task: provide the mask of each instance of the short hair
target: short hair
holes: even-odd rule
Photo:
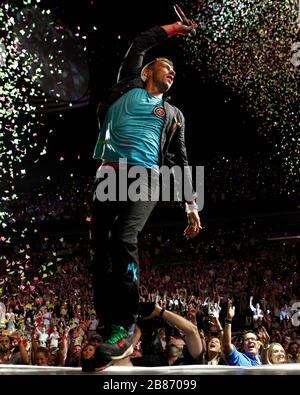
[[[146,80],[146,76],[144,75],[144,71],[148,68],[150,68],[151,69],[156,62],[162,61],[167,63],[171,66],[174,67],[173,61],[169,59],[164,57],[158,57],[149,62],[143,67],[141,71],[140,76],[143,82],[147,81]]]
[[[245,335],[249,333],[250,333],[254,335],[255,335],[256,339],[258,338],[256,333],[254,331],[250,330],[245,330],[242,334],[242,340],[244,343]]]

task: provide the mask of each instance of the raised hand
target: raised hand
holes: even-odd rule
[[[228,299],[227,315],[227,319],[231,319],[230,320],[234,317],[235,313],[235,306],[232,305],[232,300],[230,299]]]
[[[265,348],[266,347],[267,347],[270,341],[270,337],[265,327],[261,326],[258,332],[258,335],[261,341],[263,342]]]

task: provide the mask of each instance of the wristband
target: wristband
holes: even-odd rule
[[[160,312],[159,316],[163,318],[163,315],[165,311],[165,308],[162,308]]]
[[[232,324],[232,320],[231,319],[227,319],[226,317],[225,322],[225,324],[227,324],[231,325]]]

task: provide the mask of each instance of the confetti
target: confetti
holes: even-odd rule
[[[196,36],[185,38],[183,48],[186,55],[187,62],[197,69],[204,78],[210,78],[221,82],[234,94],[239,95],[244,106],[251,117],[258,119],[260,126],[260,132],[274,148],[275,152],[281,159],[287,175],[286,180],[288,189],[299,177],[300,140],[299,107],[300,100],[299,85],[300,71],[292,65],[291,48],[295,46],[298,10],[298,1],[268,0],[207,0],[203,1],[185,1],[181,5],[187,15],[192,18],[199,24]]]
[[[26,269],[31,267],[30,239],[39,237],[40,212],[35,215],[28,215],[27,226],[17,221],[24,219],[25,213],[16,209],[23,203],[16,189],[17,183],[29,173],[26,167],[29,158],[35,164],[47,156],[48,137],[54,131],[47,126],[46,112],[54,112],[58,120],[62,115],[59,111],[72,109],[87,104],[88,96],[78,104],[76,100],[85,96],[89,76],[86,55],[82,45],[88,40],[87,32],[79,26],[77,30],[79,39],[75,39],[70,29],[64,27],[51,10],[42,8],[41,0],[31,0],[7,1],[0,4],[0,171],[0,250],[3,255],[0,260],[9,275],[17,275],[22,283],[26,278]],[[18,245],[22,263],[16,271],[14,262],[11,257],[11,249]],[[46,279],[54,274],[47,268],[53,264],[50,257],[43,274]],[[45,192],[37,193],[36,204],[42,204]],[[46,182],[53,181],[49,174],[44,176]],[[58,152],[58,157],[60,162],[66,159]],[[94,30],[91,24],[90,29]]]
[[[0,210],[0,228],[5,228],[8,220],[13,221],[12,214],[8,212],[8,202],[19,198],[14,192],[16,179],[25,175],[27,170],[22,167],[24,159],[31,153],[34,157],[38,151],[42,152],[46,151],[47,141],[39,133],[33,134],[34,130],[43,130],[43,114],[37,114],[35,102],[37,98],[43,99],[44,95],[35,84],[35,80],[41,77],[41,67],[32,68],[37,60],[35,54],[29,53],[21,45],[15,30],[19,8],[6,1],[0,8],[0,31],[2,32],[0,40],[0,104],[0,183],[1,187]],[[32,26],[27,25],[19,31],[21,36],[30,37]],[[23,5],[31,5],[33,1],[23,1]]]

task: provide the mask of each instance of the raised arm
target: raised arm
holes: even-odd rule
[[[232,306],[232,301],[228,298],[227,316],[225,320],[224,330],[222,342],[223,346],[224,353],[226,354],[230,354],[233,350],[233,346],[231,342],[232,333],[231,330],[232,320],[235,314],[235,308],[236,307]]]
[[[67,358],[68,350],[68,337],[70,328],[68,327],[67,326],[64,330],[60,340],[58,355],[57,362],[59,367],[60,366],[65,366],[65,363]]]
[[[209,319],[209,324],[216,328],[217,333],[218,331],[218,336],[221,341],[223,338],[223,333],[224,335],[223,329],[218,317],[210,316]]]
[[[253,305],[253,296],[250,296],[249,306],[252,311],[253,311],[254,313],[255,309]]]
[[[258,333],[259,338],[262,344],[262,363],[265,364],[271,364],[269,357],[269,350],[268,352],[270,345],[270,337],[265,327],[261,327]]]
[[[134,40],[127,52],[121,64],[118,75],[117,82],[126,78],[131,77],[135,74],[139,75],[143,64],[144,58],[148,50],[155,46],[166,39],[174,35],[188,35],[197,25],[187,19],[186,24],[180,22],[176,22],[171,24],[160,26],[155,26],[150,29],[139,34]]]
[[[190,354],[193,358],[198,358],[203,352],[203,347],[201,339],[198,330],[197,326],[183,317],[179,315],[160,307],[157,303],[154,309],[150,315],[144,319],[148,319],[160,316],[165,320],[171,325],[181,331],[185,336],[185,340],[188,350]]]
[[[31,364],[35,364],[35,361],[37,352],[39,345],[37,338],[36,332],[36,328],[34,326],[31,331]]]

